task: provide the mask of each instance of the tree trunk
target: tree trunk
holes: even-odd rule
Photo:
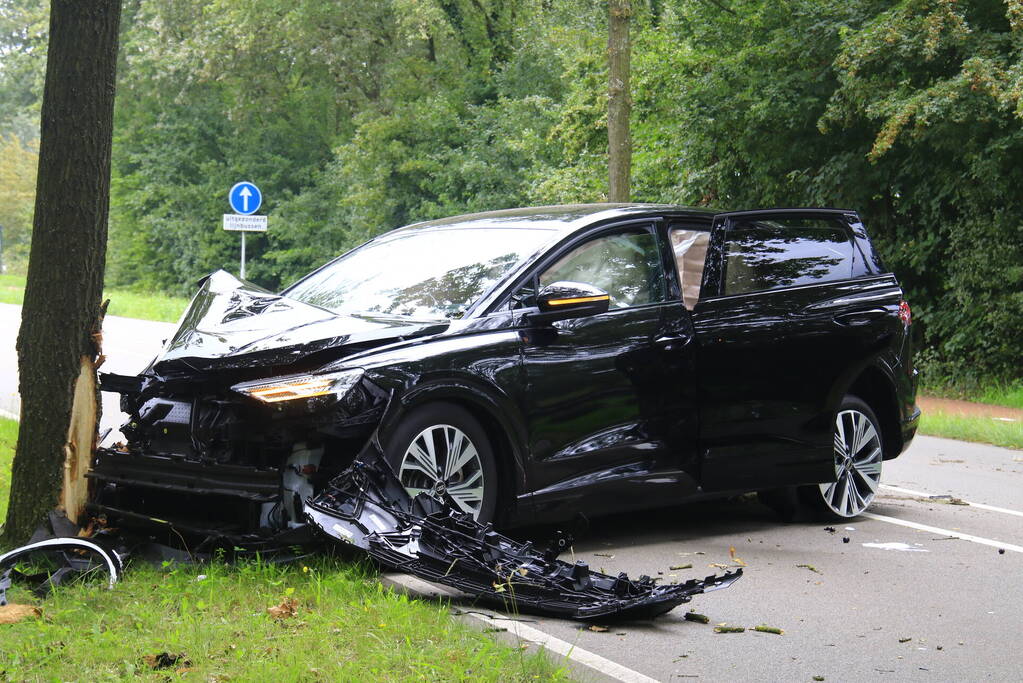
[[[110,163],[120,0],[52,0],[48,55],[42,108],[38,176],[32,241],[20,332],[17,343],[22,406],[19,438],[13,465],[10,502],[4,534],[6,542],[23,542],[54,506],[63,505],[70,518],[78,520],[87,490],[82,479],[93,450],[98,412],[95,367],[98,351],[109,198]]]
[[[609,24],[608,43],[609,77],[608,103],[609,183],[608,202],[628,202],[630,197],[631,152],[630,117],[632,103],[630,91],[630,65],[631,49],[629,31],[631,12],[630,0],[609,0]]]

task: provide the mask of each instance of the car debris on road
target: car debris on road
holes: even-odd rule
[[[411,498],[372,440],[353,464],[317,495],[303,503],[307,520],[325,536],[362,549],[383,565],[459,590],[479,600],[496,604],[514,612],[529,612],[582,620],[600,618],[606,620],[650,619],[690,601],[695,595],[728,587],[742,576],[742,569],[670,585],[660,585],[648,575],[631,580],[624,572],[614,576],[592,571],[583,560],[571,564],[556,557],[571,545],[571,539],[560,534],[545,551],[536,549],[531,542],[517,542],[456,508],[453,502],[421,494]],[[43,596],[64,579],[88,573],[104,573],[111,589],[121,576],[131,547],[145,541],[108,535],[104,542],[69,535],[39,540],[0,556],[0,605],[6,604],[6,591],[14,578],[34,585],[37,595]],[[29,575],[18,570],[19,562],[37,562],[43,555],[50,571]],[[64,532],[70,523],[51,514],[51,526]]]

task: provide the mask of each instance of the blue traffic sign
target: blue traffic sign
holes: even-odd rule
[[[251,182],[244,181],[236,184],[232,187],[229,193],[229,201],[232,208],[237,214],[247,215],[252,214],[259,209],[262,203],[262,195],[260,190]]]

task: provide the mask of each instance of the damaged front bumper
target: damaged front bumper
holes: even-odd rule
[[[304,504],[308,519],[325,534],[358,547],[386,566],[453,588],[514,611],[525,611],[575,619],[648,619],[667,612],[698,594],[727,587],[742,576],[742,569],[671,585],[659,585],[647,575],[634,580],[623,573],[613,576],[591,571],[585,562],[568,563],[555,558],[569,544],[564,539],[541,552],[529,542],[521,543],[495,532],[490,524],[479,524],[472,517],[423,494],[411,499],[381,455],[370,445],[350,469],[333,481],[324,491]]]

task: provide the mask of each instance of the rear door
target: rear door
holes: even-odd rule
[[[747,489],[828,481],[834,478],[832,420],[844,387],[883,349],[896,321],[900,293],[891,280],[872,271],[856,243],[850,226],[856,216],[836,211],[792,210],[727,214],[717,218],[712,234],[701,295],[692,312],[697,344],[697,364],[702,401],[700,406],[701,482],[706,490]]]

